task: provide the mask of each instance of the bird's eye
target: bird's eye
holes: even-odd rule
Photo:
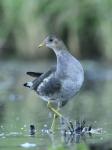
[[[51,42],[54,40],[51,38],[48,40]]]

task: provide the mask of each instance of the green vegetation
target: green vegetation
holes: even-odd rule
[[[21,57],[28,57],[32,58],[37,57],[44,57],[48,52],[43,53],[43,51],[37,51],[37,45],[47,34],[52,33],[56,33],[62,37],[66,44],[70,47],[74,54],[83,58],[93,58],[97,59],[102,58],[106,56],[107,61],[112,59],[112,31],[111,27],[112,25],[112,21],[111,17],[112,13],[111,6],[112,8],[112,2],[109,0],[101,0],[103,1],[97,0],[92,1],[86,0],[82,1],[74,0],[70,0],[65,2],[65,0],[29,0],[31,1],[23,0],[1,0],[0,3],[0,48],[1,54],[8,55],[8,56],[14,54],[18,55]]]

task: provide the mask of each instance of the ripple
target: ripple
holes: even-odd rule
[[[34,143],[29,143],[27,142],[20,145],[20,146],[24,148],[29,148],[38,146]]]

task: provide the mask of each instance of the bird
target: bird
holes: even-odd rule
[[[80,62],[70,53],[68,49],[65,45],[63,41],[55,35],[50,35],[46,37],[40,45],[39,43],[39,48],[43,46],[50,48],[55,53],[57,61],[58,62],[47,71],[43,73],[37,72],[27,72],[27,75],[29,75],[35,78],[33,81],[27,82],[23,85],[35,91],[40,97],[40,98],[48,103],[48,107],[54,114],[53,123],[52,121],[51,129],[53,128],[56,116],[62,117],[62,114],[58,112],[60,108],[67,104],[68,101],[72,99],[79,91],[83,84],[84,80],[84,71],[82,66]],[[51,105],[52,103],[57,105],[57,109],[56,109]]]

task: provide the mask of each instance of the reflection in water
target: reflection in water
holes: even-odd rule
[[[88,134],[90,137],[94,134],[102,134],[103,132],[102,133],[102,128],[94,129],[93,129],[91,125],[87,126],[86,125],[85,121],[79,122],[80,121],[76,121],[74,125],[73,124],[70,120],[69,125],[68,127],[68,123],[67,125],[65,120],[65,123],[63,119],[61,120],[63,120],[61,126],[61,132],[65,143],[67,144],[70,143],[68,144],[73,143],[80,143],[82,139],[83,140],[85,141]]]
[[[45,61],[42,65],[38,62],[32,63],[12,61],[8,62],[0,62],[0,122],[0,134],[1,142],[0,140],[0,146],[3,145],[4,141],[2,141],[8,139],[11,143],[6,142],[8,147],[10,143],[11,144],[19,145],[23,143],[34,143],[46,146],[50,145],[51,141],[48,137],[49,131],[49,127],[51,123],[51,119],[49,117],[49,110],[45,107],[46,103],[39,99],[35,93],[31,91],[26,90],[22,85],[24,81],[29,80],[29,77],[25,76],[25,72],[28,70],[34,71],[39,70],[41,71],[46,70],[50,63]],[[112,71],[107,70],[104,76],[104,70],[101,71],[101,66],[98,70],[98,66],[94,67],[91,65],[89,69],[88,68],[88,63],[85,70],[89,70],[87,72],[86,84],[87,83],[80,93],[76,96],[75,100],[71,100],[61,111],[64,116],[68,116],[69,120],[87,120],[89,125],[92,125],[92,127],[84,124],[84,122],[76,122],[76,124],[72,121],[67,128],[65,122],[61,127],[61,133],[63,140],[67,143],[71,143],[78,142],[83,139],[84,140],[88,140],[89,135],[93,134],[92,140],[101,141],[102,135],[104,140],[112,137],[112,122],[111,120],[112,116],[112,112],[111,108],[112,104],[112,82],[110,72]],[[57,122],[56,127],[57,134],[55,139],[60,143],[60,132],[59,125]],[[30,134],[35,133],[35,138],[29,137],[29,129],[30,125],[34,125],[35,129],[32,128]],[[103,131],[108,131],[106,132],[110,134],[101,135],[99,134],[101,130],[99,127],[103,128]],[[11,141],[9,138],[14,136],[18,138],[15,138]],[[36,133],[34,132],[36,128]],[[94,137],[95,135],[100,135]]]
[[[33,136],[34,136],[36,132],[35,127],[32,123],[30,126],[30,135]]]

